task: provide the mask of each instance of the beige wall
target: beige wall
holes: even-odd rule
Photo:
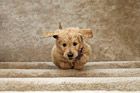
[[[93,29],[94,38],[87,41],[92,46],[92,50],[93,54],[90,60],[91,61],[117,60],[140,60],[140,0],[0,0],[0,61],[51,61],[50,53],[51,55],[51,49],[55,42],[55,39],[51,38],[43,39],[42,36],[46,31],[53,31],[58,29],[58,23],[61,22],[64,28],[70,27],[89,28]]]

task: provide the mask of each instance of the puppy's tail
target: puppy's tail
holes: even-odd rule
[[[62,29],[61,22],[59,22],[59,29]]]

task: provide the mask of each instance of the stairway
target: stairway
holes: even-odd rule
[[[98,91],[140,91],[140,61],[111,61],[109,62],[88,62],[83,70],[76,70],[72,69],[66,70],[59,69],[51,62],[0,62],[0,91],[62,91],[60,90],[67,91],[87,90]]]

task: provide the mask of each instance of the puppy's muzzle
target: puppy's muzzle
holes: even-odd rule
[[[70,51],[67,55],[69,59],[72,59],[74,55],[73,55]]]

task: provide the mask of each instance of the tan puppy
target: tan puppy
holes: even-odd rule
[[[62,27],[60,23],[59,26],[59,30],[58,30],[51,32],[46,32],[45,36],[43,37],[48,37],[53,36],[56,40],[56,46],[55,44],[52,50],[52,58],[53,62],[58,68],[67,69],[73,68],[76,69],[83,69],[84,65],[86,64],[90,57],[91,53],[91,49],[89,45],[84,41],[83,37],[88,38],[92,38],[93,36],[92,30],[88,29],[69,28],[64,30],[62,30]]]

